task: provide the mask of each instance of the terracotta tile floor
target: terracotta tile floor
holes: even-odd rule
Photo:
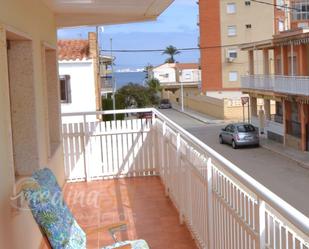
[[[85,231],[102,226],[126,220],[128,223],[128,230],[121,234],[121,240],[145,239],[149,244],[152,249],[193,249],[197,248],[186,226],[179,224],[178,214],[172,203],[164,194],[164,188],[158,177],[142,177],[136,178],[113,180],[97,181],[89,183],[72,183],[67,185],[65,189],[65,197],[67,202],[78,222]],[[113,243],[108,233],[97,233],[88,237],[88,242],[87,249],[97,249]]]

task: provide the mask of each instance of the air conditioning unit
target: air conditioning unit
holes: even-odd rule
[[[228,63],[232,63],[235,59],[236,58],[231,57],[227,57],[226,59]]]
[[[226,60],[228,63],[232,63],[237,57],[237,50],[233,48],[230,48],[226,50]]]

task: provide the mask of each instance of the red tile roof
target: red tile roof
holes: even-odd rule
[[[59,40],[57,45],[58,47],[58,60],[79,60],[88,59],[90,58],[89,45],[89,41],[87,40]]]
[[[188,69],[199,69],[199,64],[197,63],[176,63],[176,67],[181,70]]]

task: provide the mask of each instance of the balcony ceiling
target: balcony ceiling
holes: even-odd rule
[[[54,11],[56,18],[56,23],[58,28],[65,27],[81,26],[92,25],[103,25],[114,24],[154,20],[175,0],[42,0],[48,7]]]

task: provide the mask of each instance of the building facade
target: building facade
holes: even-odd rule
[[[153,77],[159,80],[162,87],[173,86],[178,87],[182,84],[187,86],[191,85],[196,87],[199,85],[201,77],[201,70],[199,69],[199,65],[196,63],[165,63],[165,64],[157,66],[152,69],[152,77]]]
[[[102,109],[100,94],[101,89],[100,82],[100,76],[98,73],[98,64],[96,59],[98,56],[97,41],[97,37],[96,33],[89,33],[89,40],[58,40],[58,58],[60,82],[61,113],[65,113],[80,112],[82,111],[87,112],[101,111]],[[73,122],[74,117],[70,117],[70,122]]]
[[[274,38],[258,45],[248,45],[242,49],[248,50],[251,59],[249,62],[251,70],[249,75],[242,77],[242,90],[250,95],[251,115],[251,119],[253,124],[265,132],[266,137],[303,151],[309,151],[309,72],[308,68],[309,62],[309,29],[297,29],[283,32],[274,36]],[[253,49],[258,49],[263,51],[264,70],[263,74],[256,75],[254,69],[255,58],[253,54]],[[271,50],[275,56],[274,75],[269,72],[269,54]],[[257,99],[264,99],[264,107],[258,110],[256,106]],[[276,108],[271,112],[270,105],[271,101],[275,103]]]
[[[184,99],[188,96],[198,94],[200,87],[201,75],[201,71],[198,63],[166,63],[153,68],[151,73],[151,77],[158,79],[162,88],[162,98],[166,98],[170,99],[174,103],[182,104],[182,99],[185,103]]]
[[[262,41],[266,39],[270,39],[276,31],[286,29],[287,22],[285,12],[280,8],[274,7],[272,4],[279,2],[272,0],[265,0],[270,5],[250,1],[236,0],[232,1],[228,0],[219,1],[199,0],[199,7],[200,44],[201,52],[201,58],[200,62],[202,71],[202,92],[207,95],[212,97],[227,98],[234,96],[240,98],[240,76],[248,73],[248,55],[239,49],[238,45],[252,42],[253,41]],[[262,72],[262,55],[261,51],[255,51],[257,60],[255,67],[256,72]],[[271,59],[274,56],[270,54]],[[279,1],[284,3],[286,1]]]

